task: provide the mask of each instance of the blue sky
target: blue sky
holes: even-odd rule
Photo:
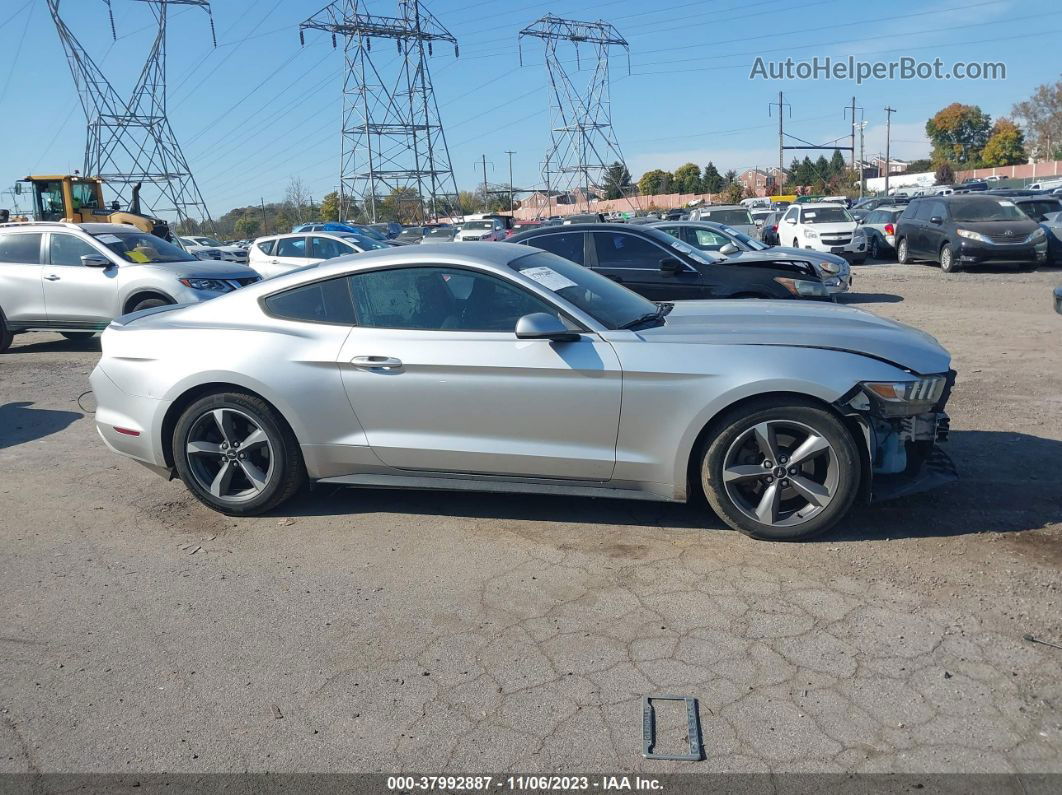
[[[894,0],[882,5],[845,0],[547,0],[426,0],[425,5],[461,42],[459,59],[446,47],[436,48],[430,67],[458,185],[470,189],[480,181],[478,159],[482,153],[494,164],[491,181],[507,181],[507,150],[514,150],[515,184],[534,188],[548,139],[548,95],[540,41],[524,40],[524,67],[518,62],[517,31],[547,12],[574,18],[611,21],[630,43],[630,76],[625,54],[612,58],[612,117],[618,140],[635,179],[648,168],[712,161],[722,170],[777,163],[777,121],[767,111],[781,89],[792,107],[786,131],[817,144],[849,134],[843,109],[854,93],[864,110],[867,155],[884,150],[884,106],[893,105],[893,155],[908,158],[927,156],[924,120],[952,101],[978,104],[995,119],[1039,85],[1057,79],[1062,61],[1056,48],[1062,32],[1062,6],[1026,0]],[[290,176],[301,176],[317,200],[337,183],[342,52],[332,49],[327,34],[308,32],[306,47],[299,44],[298,23],[319,10],[325,0],[213,0],[218,47],[212,47],[207,14],[195,8],[171,8],[169,68],[170,120],[212,213],[216,216],[236,206],[281,199]],[[60,43],[43,0],[0,0],[0,193],[26,174],[80,169],[84,150],[84,119]],[[888,60],[907,55],[926,60],[1000,60],[1007,64],[1007,79],[994,81],[774,81],[748,79],[756,55],[771,59],[825,57]],[[149,8],[131,0],[112,0],[119,40],[113,42],[103,0],[64,0],[63,15],[123,96],[132,87],[151,37]],[[366,0],[368,11],[395,15],[397,0]],[[10,205],[10,197],[0,194],[0,206]]]

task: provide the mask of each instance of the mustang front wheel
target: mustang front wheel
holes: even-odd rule
[[[305,477],[304,466],[299,446],[293,434],[279,414],[268,403],[257,397],[240,393],[221,393],[202,398],[187,408],[177,422],[173,437],[173,458],[179,474],[187,486],[200,501],[214,509],[230,515],[253,515],[266,512],[290,498],[299,488]]]
[[[826,531],[847,513],[858,492],[860,466],[858,449],[846,426],[830,412],[810,404],[759,403],[736,411],[723,418],[719,432],[708,442],[702,458],[701,477],[706,496],[715,513],[730,526],[755,538],[770,540],[801,540]]]

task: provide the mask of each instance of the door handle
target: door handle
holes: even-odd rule
[[[57,281],[61,279],[61,277],[57,275],[53,274],[49,274],[43,277],[43,278],[50,281]]]
[[[402,361],[394,357],[376,356],[357,356],[351,359],[351,364],[360,369],[377,370],[383,370],[388,371],[402,369]]]

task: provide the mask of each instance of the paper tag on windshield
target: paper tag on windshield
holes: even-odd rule
[[[546,266],[541,266],[522,270],[521,273],[525,276],[537,282],[543,286],[555,292],[568,287],[577,286],[576,283],[561,274]]]
[[[120,243],[122,242],[120,238],[114,235],[110,234],[97,235],[97,239],[102,242],[110,244],[113,243]]]
[[[1013,202],[1005,200],[1000,200],[999,203],[1002,206],[1007,207],[1011,207],[1015,206]]]

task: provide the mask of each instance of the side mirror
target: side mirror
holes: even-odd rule
[[[101,255],[85,255],[80,257],[80,260],[83,266],[98,268],[106,268],[111,267],[113,263],[105,256]]]
[[[729,256],[737,253],[741,250],[737,246],[732,243],[727,243],[720,248],[719,253],[725,256]]]
[[[661,272],[674,274],[681,273],[684,269],[683,263],[672,257],[665,257],[660,262],[659,268],[660,267]]]
[[[933,216],[930,218],[930,222],[935,225],[942,225],[943,221],[942,217],[938,216]]]
[[[517,339],[543,339],[560,342],[567,341],[575,341],[579,339],[579,335],[565,326],[557,316],[543,312],[522,315],[518,320],[515,329]]]

